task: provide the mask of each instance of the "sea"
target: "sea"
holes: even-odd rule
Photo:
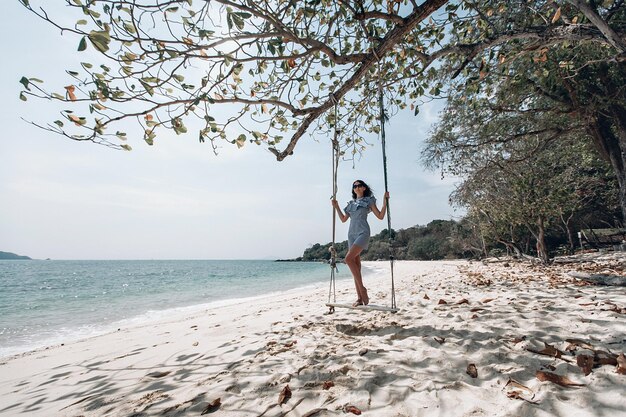
[[[52,345],[69,342],[115,330],[119,328],[158,320],[179,312],[201,310],[308,287],[328,288],[330,280],[330,268],[328,264],[311,262],[280,262],[259,260],[68,260],[1,260],[0,265],[0,358]],[[347,279],[351,276],[346,265],[339,265],[337,280]],[[320,300],[321,305],[326,302],[325,298]]]

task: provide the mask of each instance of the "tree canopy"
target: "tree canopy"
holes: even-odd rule
[[[537,151],[555,141],[561,145],[564,159],[574,136],[591,142],[598,153],[612,168],[618,183],[623,217],[626,218],[626,97],[624,54],[608,43],[603,45],[584,42],[569,42],[540,46],[535,49],[528,49],[522,44],[511,42],[501,46],[496,53],[484,54],[480,62],[469,63],[461,73],[453,73],[452,68],[459,64],[451,56],[446,64],[450,67],[441,77],[447,77],[448,103],[441,122],[430,140],[427,152],[429,162],[447,172],[461,174],[465,164],[475,156],[480,160],[486,153],[506,158],[512,147],[534,147]],[[626,21],[626,9],[622,1],[593,3],[598,18],[608,26],[623,28]],[[564,19],[571,22],[580,21],[581,16],[571,14],[579,10],[591,21],[591,16],[584,13],[590,6],[582,2],[572,2],[581,10],[569,5],[551,19]],[[508,19],[495,18],[490,21],[496,26],[508,24]],[[532,21],[535,17],[518,14],[519,19]],[[529,152],[528,156],[537,164],[542,163]]]
[[[71,79],[64,88],[47,89],[38,77],[24,76],[22,97],[36,96],[74,105],[53,122],[39,125],[75,140],[88,140],[130,150],[127,119],[138,123],[146,143],[152,145],[166,128],[180,135],[193,130],[201,142],[210,142],[215,149],[222,140],[241,146],[248,142],[266,146],[280,161],[292,153],[301,137],[316,127],[339,131],[344,152],[361,152],[364,134],[378,131],[378,92],[383,91],[388,112],[409,106],[417,112],[422,101],[441,94],[445,87],[442,70],[453,77],[463,73],[478,87],[489,71],[502,71],[534,55],[539,70],[552,49],[587,44],[607,52],[602,59],[623,62],[625,47],[623,26],[610,25],[610,17],[623,8],[622,0],[588,4],[582,1],[545,1],[513,2],[494,0],[483,1],[407,0],[295,0],[119,1],[67,0],[67,10],[58,16],[29,0],[19,0],[32,12],[76,38],[78,52],[91,48],[101,54],[101,62],[83,62],[80,68],[68,68]],[[331,109],[338,104],[337,121]]]

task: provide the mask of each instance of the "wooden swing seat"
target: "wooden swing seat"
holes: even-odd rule
[[[372,311],[384,311],[388,312],[397,313],[400,309],[395,308],[377,305],[373,304],[354,306],[352,304],[332,303],[326,303],[326,306],[333,308],[344,308],[357,310]]]

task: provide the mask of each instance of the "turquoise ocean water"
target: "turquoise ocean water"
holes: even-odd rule
[[[35,261],[0,261],[0,357],[22,352],[47,345],[61,343],[109,331],[125,325],[146,322],[165,317],[174,310],[201,308],[313,285],[322,286],[328,284],[330,273],[328,264],[260,261],[175,260],[135,261]],[[338,279],[351,277],[347,268],[340,265]]]

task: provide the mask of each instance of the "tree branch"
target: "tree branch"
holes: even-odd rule
[[[611,45],[621,54],[626,54],[626,43],[622,37],[620,36],[588,5],[586,1],[580,0],[566,0],[580,10],[600,31]]]
[[[335,102],[340,100],[346,93],[354,88],[354,87],[377,62],[397,44],[419,23],[425,19],[448,1],[446,0],[426,0],[421,6],[404,19],[402,24],[396,25],[385,37],[381,42],[379,46],[372,50],[372,53],[367,55],[353,75],[337,90],[332,94],[329,99],[317,108],[312,110],[300,125],[296,132],[292,136],[289,143],[283,151],[279,151],[274,148],[268,148],[276,157],[278,161],[281,161],[293,153],[293,149],[312,123],[325,112],[331,108]]]

